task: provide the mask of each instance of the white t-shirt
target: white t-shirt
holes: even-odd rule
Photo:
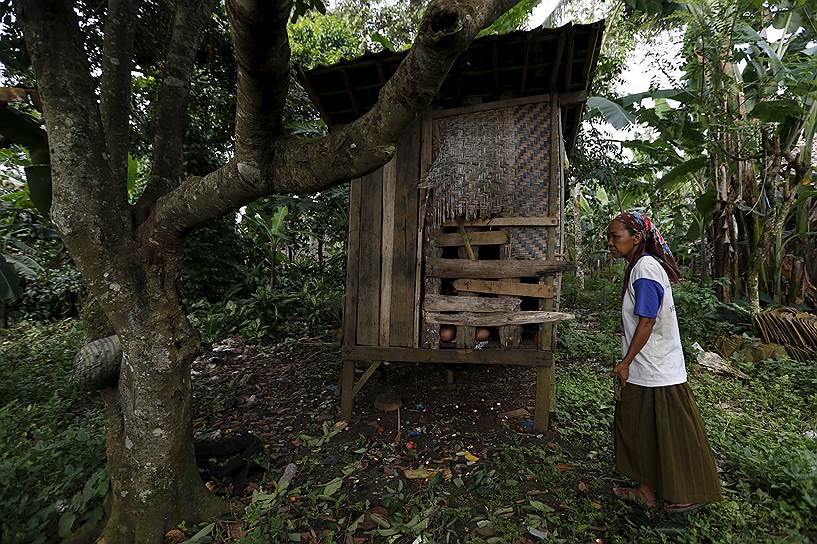
[[[679,384],[687,381],[687,375],[670,280],[666,272],[658,261],[652,255],[644,255],[633,267],[622,305],[622,357],[625,356],[632,340],[640,317],[655,317],[656,321],[649,339],[630,365],[628,383],[649,387],[659,387]]]

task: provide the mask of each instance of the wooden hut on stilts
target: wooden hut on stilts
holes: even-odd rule
[[[600,50],[603,22],[482,37],[474,41],[453,66],[430,109],[408,129],[391,162],[363,178],[350,181],[348,253],[343,332],[343,363],[340,382],[342,418],[351,418],[354,397],[381,362],[494,364],[536,367],[537,372],[534,429],[546,430],[554,391],[555,322],[572,316],[558,312],[560,273],[574,268],[565,258],[563,220],[565,164],[575,144],[585,102]],[[299,78],[330,128],[349,123],[367,111],[376,102],[379,91],[405,54],[386,51],[299,73]],[[360,362],[370,363],[356,383],[355,366]]]

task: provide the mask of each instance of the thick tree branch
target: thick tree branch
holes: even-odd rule
[[[346,127],[321,139],[309,142],[293,139],[275,138],[275,134],[264,134],[259,131],[237,134],[236,140],[263,152],[238,155],[225,166],[205,177],[189,179],[177,189],[158,202],[151,216],[139,229],[139,241],[153,247],[175,246],[187,230],[268,194],[286,192],[315,192],[373,171],[390,160],[403,133],[410,122],[428,108],[457,56],[466,49],[478,32],[519,0],[437,0],[428,7],[413,46],[391,79],[384,85],[374,108]],[[274,110],[266,108],[251,113],[260,114]]]
[[[430,4],[422,20],[418,34],[413,46],[395,73],[380,91],[378,101],[372,109],[360,118],[341,130],[315,141],[290,140],[276,157],[272,171],[264,172],[276,180],[276,192],[315,192],[370,172],[390,160],[405,129],[414,118],[428,108],[455,60],[470,44],[479,31],[493,23],[496,18],[518,2],[518,0],[441,0]]]
[[[235,156],[241,161],[260,165],[270,161],[272,154],[272,142],[281,132],[281,114],[286,100],[290,77],[290,48],[287,31],[287,23],[293,4],[292,0],[228,0],[227,5],[233,42],[235,47],[238,69]]]
[[[166,66],[156,99],[156,113],[154,121],[155,132],[154,136],[151,178],[142,196],[137,204],[135,212],[137,225],[142,222],[158,199],[178,186],[181,179],[183,168],[183,152],[184,132],[192,71],[202,31],[216,4],[216,0],[179,0],[176,4],[173,28],[166,61]]]
[[[133,41],[136,27],[135,21],[136,7],[134,0],[109,0],[104,32],[100,102],[100,111],[112,175],[119,191],[127,194],[127,158],[129,138],[129,121]]]

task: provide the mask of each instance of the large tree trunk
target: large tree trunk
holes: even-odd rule
[[[111,479],[112,510],[103,535],[107,543],[159,542],[167,531],[183,521],[190,526],[227,510],[227,504],[213,496],[205,487],[198,474],[193,447],[190,366],[198,349],[198,337],[176,303],[168,303],[162,308],[157,308],[149,320],[129,331],[120,331],[124,349],[120,380],[116,389],[102,392],[108,413],[108,466]]]

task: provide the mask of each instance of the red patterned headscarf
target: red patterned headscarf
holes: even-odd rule
[[[614,220],[623,223],[633,235],[639,232],[642,236],[642,240],[627,268],[622,293],[626,291],[633,266],[646,253],[654,257],[664,269],[672,282],[677,282],[680,277],[679,269],[668,244],[658,229],[646,215],[638,211],[620,213]]]

